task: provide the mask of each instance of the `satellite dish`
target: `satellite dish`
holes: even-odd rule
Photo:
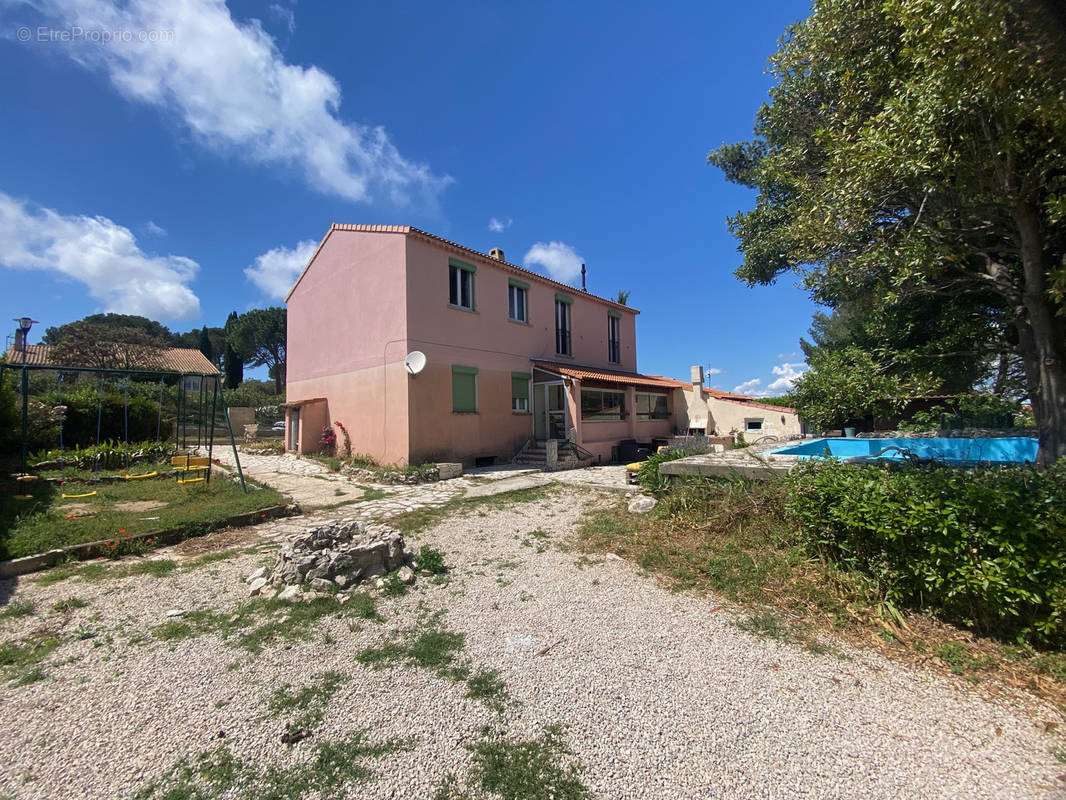
[[[425,354],[420,351],[412,351],[406,356],[404,364],[407,371],[412,375],[417,375],[425,368],[427,361]]]

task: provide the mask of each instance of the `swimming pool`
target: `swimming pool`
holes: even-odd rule
[[[1035,462],[1038,445],[1037,439],[1032,437],[1011,437],[1007,438],[887,438],[883,439],[847,438],[823,438],[771,450],[774,455],[796,455],[801,460],[819,459],[828,457],[840,459],[903,461],[910,460],[908,453],[922,461],[933,460],[955,465],[990,464],[1022,464]]]

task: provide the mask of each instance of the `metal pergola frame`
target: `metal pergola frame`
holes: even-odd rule
[[[221,375],[217,373],[188,372],[169,370],[130,369],[78,366],[23,364],[0,362],[0,386],[3,381],[5,370],[21,370],[21,388],[23,400],[22,427],[22,466],[25,471],[27,465],[28,421],[27,401],[28,395],[28,378],[30,371],[72,372],[118,375],[122,376],[143,375],[159,378],[173,377],[178,379],[178,419],[179,425],[181,409],[185,408],[185,392],[184,385],[186,377],[197,377],[201,379],[201,406],[205,403],[203,381],[208,378],[214,381],[210,432],[208,438],[208,459],[212,456],[216,414],[219,401],[229,438],[242,489],[246,494],[248,490],[240,462],[221,384]],[[207,483],[211,474],[209,470]]]

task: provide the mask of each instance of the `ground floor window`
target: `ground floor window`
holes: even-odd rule
[[[758,432],[763,430],[763,418],[750,418],[745,420],[745,432]]]
[[[667,394],[650,393],[637,393],[635,398],[637,419],[643,420],[669,419],[669,414]]]
[[[529,411],[530,388],[531,376],[527,373],[514,372],[512,375],[512,412],[525,413]]]
[[[625,396],[624,392],[595,389],[581,389],[581,417],[583,421],[618,421],[625,419]]]
[[[477,413],[477,368],[461,366],[452,366],[452,373],[453,413]]]

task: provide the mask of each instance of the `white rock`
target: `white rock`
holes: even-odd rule
[[[623,561],[622,557],[614,553],[607,553],[604,560],[613,561]]]
[[[396,573],[397,578],[405,584],[412,584],[415,580],[415,573],[409,566],[402,566]]]
[[[641,514],[647,513],[653,509],[657,504],[657,500],[652,497],[644,495],[637,495],[628,503],[628,510],[630,513]]]
[[[348,585],[349,581],[348,577],[344,574],[340,574],[335,577],[333,581],[339,588],[343,589]]]
[[[292,602],[300,600],[302,593],[301,588],[295,585],[291,585],[284,588],[278,595],[278,599],[285,601]]]
[[[317,592],[328,593],[334,588],[334,583],[331,581],[324,578],[315,578],[310,581],[311,588]]]
[[[247,577],[245,582],[251,584],[257,579],[262,578],[266,576],[268,571],[266,567],[260,567],[252,573]]]
[[[259,595],[264,587],[267,585],[267,579],[264,577],[258,577],[252,581],[249,587],[249,596],[253,597]]]
[[[166,617],[171,618],[175,618],[183,616],[186,612],[180,609],[171,609],[166,612]]]
[[[260,597],[265,599],[269,599],[273,598],[277,595],[277,591],[274,587],[267,586],[260,591]]]

